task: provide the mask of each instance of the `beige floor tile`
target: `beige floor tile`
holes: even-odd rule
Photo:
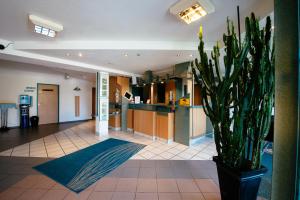
[[[135,200],[158,200],[158,194],[156,193],[136,193],[136,195]]]
[[[56,183],[55,181],[43,175],[39,176],[38,180],[34,186],[31,188],[38,189],[51,189]]]
[[[172,169],[173,168],[158,168],[156,169],[157,177],[158,178],[163,178],[161,179],[168,178],[174,178],[174,173]]]
[[[117,192],[113,193],[113,195],[112,200],[134,200],[135,196],[135,193],[127,192]]]
[[[115,191],[122,192],[135,192],[137,187],[137,179],[135,178],[120,178],[117,184]]]
[[[89,196],[88,200],[110,200],[112,199],[113,193],[111,192],[94,192],[96,191],[92,192]],[[121,198],[120,200],[122,200]]]
[[[205,200],[202,194],[203,193],[181,193],[181,196],[182,200]]]
[[[195,179],[196,182],[199,188],[203,193],[208,192],[219,193],[219,189],[217,185],[215,184],[213,180],[209,179]]]
[[[22,188],[26,189],[33,188],[33,186],[37,184],[40,177],[39,175],[29,175],[27,176],[12,186],[12,187],[17,188]]]
[[[61,200],[63,199],[68,195],[69,191],[65,190],[50,190],[42,196],[41,200]]]
[[[156,169],[154,168],[140,168],[139,173],[139,178],[156,178]]]
[[[172,179],[157,179],[158,192],[161,193],[173,193],[173,192],[177,193],[179,192],[176,180]]]
[[[156,179],[147,179],[141,178],[143,179],[138,179],[137,190],[137,192],[157,192],[157,183]]]
[[[205,200],[221,200],[221,197],[219,193],[202,193],[204,197]]]
[[[41,198],[47,191],[48,190],[40,189],[31,189],[27,190],[23,193],[22,193],[18,199],[19,200],[37,200],[41,199]]]
[[[175,155],[179,154],[179,153],[183,151],[175,148],[172,148],[166,151]]]
[[[115,191],[118,181],[118,178],[110,177],[105,177],[101,179],[97,182],[97,183],[95,187],[95,191],[106,191],[111,192]]]
[[[193,179],[177,179],[176,181],[180,192],[182,193],[195,192],[200,192],[200,191]]]
[[[66,200],[87,200],[92,192],[91,190],[86,190],[84,191],[83,191],[78,194],[74,192],[69,192],[65,198],[63,199]]]
[[[5,200],[14,200],[18,198],[25,190],[24,188],[8,188],[8,189],[0,193],[0,199]]]
[[[180,193],[158,193],[159,199],[160,200],[181,200],[181,198]]]
[[[9,149],[9,150],[4,151],[0,153],[0,156],[11,156],[13,149]]]
[[[147,159],[149,159],[157,155],[149,151],[147,151],[140,154],[140,155],[146,158]]]
[[[169,152],[166,151],[162,153],[161,152],[160,156],[166,159],[170,159],[175,156],[175,155]]]
[[[151,157],[150,160],[164,160],[166,159],[158,155],[155,156]]]

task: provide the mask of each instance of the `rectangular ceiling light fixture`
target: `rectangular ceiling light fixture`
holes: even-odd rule
[[[55,37],[56,36],[56,32],[59,32],[63,30],[63,26],[54,22],[44,19],[34,15],[29,15],[29,20],[35,25],[34,27],[34,31],[37,33],[51,37]]]
[[[189,24],[197,20],[206,15],[215,11],[215,7],[214,6],[210,0],[180,0],[170,8],[170,13],[177,16],[179,18],[188,24]]]

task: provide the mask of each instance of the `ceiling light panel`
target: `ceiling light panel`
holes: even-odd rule
[[[54,22],[44,19],[34,15],[29,15],[29,20],[35,25],[34,27],[34,31],[37,33],[51,37],[55,37],[56,36],[56,32],[59,32],[63,30],[63,26]]]
[[[215,7],[214,6],[210,0],[180,0],[170,8],[170,13],[177,16],[180,19],[189,24],[197,20],[206,15],[215,11]]]

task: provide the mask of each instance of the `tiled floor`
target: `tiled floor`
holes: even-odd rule
[[[97,143],[106,139],[108,139],[104,137],[95,136],[95,126],[94,121],[90,121],[72,127],[70,128],[45,137],[15,147],[4,151],[0,153],[0,156],[36,157],[47,157],[51,158],[56,157],[60,157]],[[153,141],[145,137],[124,132],[118,131],[109,131],[109,137],[126,140],[147,145],[147,146],[131,159],[141,159],[164,160],[210,160],[216,153],[215,146],[212,138],[204,138],[197,144],[189,147],[174,142],[170,144],[160,141]]]
[[[77,199],[104,200],[135,200],[155,199],[166,200],[182,199],[215,200],[220,199],[218,187],[216,183],[217,181],[215,165],[212,161],[176,161],[160,160],[156,161],[152,160],[130,160],[105,177],[101,179],[78,195],[43,175],[37,173],[29,174],[22,179],[12,185],[0,194],[0,199],[16,199],[20,200],[31,199],[43,199],[41,200],[51,199],[55,200],[66,199],[70,200]]]
[[[89,121],[45,137],[15,147],[0,153],[0,199],[7,200],[15,199],[20,200],[33,199],[50,200],[72,200],[76,199],[103,200],[175,200],[220,200],[218,184],[218,179],[215,164],[210,159],[216,154],[215,147],[212,138],[205,137],[197,144],[189,147],[176,143],[169,144],[159,141],[153,141],[147,138],[129,133],[117,131],[110,131],[109,137],[140,143],[147,145],[144,149],[134,156],[128,161],[106,176],[79,194],[69,191],[68,189],[49,178],[36,172],[31,167],[51,159],[65,155],[107,139],[107,138],[95,136],[94,121]]]
[[[73,192],[49,178],[34,171],[31,167],[37,164],[44,163],[46,159],[37,158],[15,157],[0,157],[0,162],[1,166],[6,166],[6,168],[0,172],[0,189],[5,183],[7,188],[0,190],[0,199],[3,200],[32,200],[36,199],[43,200],[99,200],[220,200],[219,190],[215,164],[211,161],[177,160],[130,160],[125,163],[109,174],[95,183],[79,194]],[[9,167],[18,164],[15,168]],[[20,176],[18,179],[14,176]],[[22,170],[18,170],[21,166]]]

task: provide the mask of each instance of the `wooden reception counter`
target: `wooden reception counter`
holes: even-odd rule
[[[170,106],[163,105],[143,104],[129,104],[129,108],[127,114],[127,128],[135,133],[148,137],[152,139],[159,139],[168,142],[168,143],[174,141],[188,146],[195,142],[200,138],[207,134],[212,133],[212,128],[211,124],[209,120],[205,114],[202,106],[176,106],[175,112],[172,111]]]
[[[159,139],[164,141],[169,142],[173,141],[174,135],[174,114],[171,110],[170,106],[151,104],[130,104],[127,115],[127,128],[133,130],[135,134],[139,134],[154,139]]]

